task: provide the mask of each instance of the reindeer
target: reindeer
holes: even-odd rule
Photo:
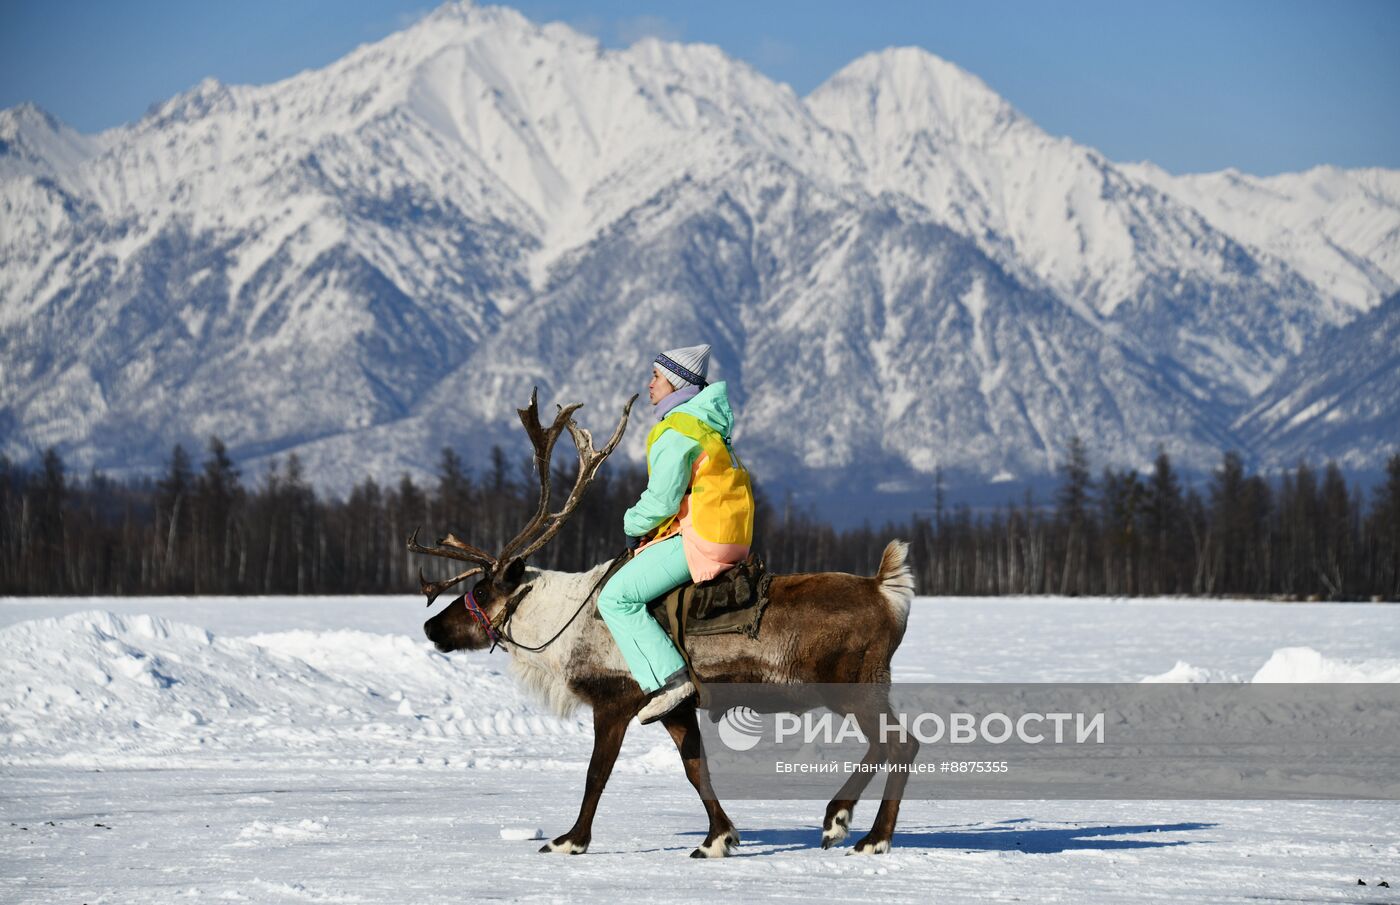
[[[441,651],[478,650],[498,642],[510,653],[512,673],[562,716],[587,703],[593,712],[594,740],[579,817],[568,831],[545,844],[539,851],[580,854],[588,850],[595,811],[629,725],[646,700],[604,622],[596,616],[596,594],[608,564],[580,573],[529,569],[525,560],[551,540],[578,504],[601,464],[622,439],[636,395],[626,404],[613,435],[601,451],[595,450],[591,435],[572,421],[579,404],[560,407],[551,427],[541,426],[535,392],[527,408],[517,410],[532,445],[541,494],[535,513],[525,528],[494,556],[449,534],[432,547],[418,544],[416,529],[407,541],[410,551],[476,564],[451,578],[431,583],[419,575],[429,606],[443,590],[480,575],[471,590],[425,622],[426,637]],[[694,671],[708,683],[852,683],[824,704],[840,714],[853,714],[870,744],[866,762],[912,763],[918,743],[913,740],[876,744],[878,715],[889,712],[890,661],[905,632],[914,587],[903,541],[887,544],[874,578],[838,573],[775,575],[757,638],[736,634],[691,637],[687,645]],[[709,832],[690,857],[708,858],[732,855],[741,838],[713,792],[694,702],[679,706],[661,720],[679,750],[688,779],[699,794],[709,818]],[[908,772],[891,770],[871,830],[853,846],[856,853],[877,854],[889,851]],[[874,771],[853,773],[827,805],[822,823],[821,846],[828,849],[846,839],[855,805]],[[579,455],[577,476],[564,506],[550,513],[550,462],[554,445],[567,428]]]

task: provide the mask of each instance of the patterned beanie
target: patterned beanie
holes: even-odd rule
[[[711,348],[707,343],[694,346],[675,349],[658,354],[654,363],[660,370],[662,375],[678,390],[690,384],[699,388],[707,387],[707,378],[708,360]]]

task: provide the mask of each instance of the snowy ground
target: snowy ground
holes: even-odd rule
[[[699,862],[685,857],[703,837],[706,820],[662,728],[633,726],[601,807],[589,853],[575,858],[537,854],[540,842],[503,836],[562,833],[575,818],[591,738],[585,719],[557,720],[514,687],[502,653],[440,656],[421,640],[422,598],[0,599],[0,902],[456,902],[475,899],[593,901],[646,896],[663,901],[753,900],[964,901],[1400,902],[1400,804],[1359,802],[905,802],[893,853],[878,859],[818,848],[822,802],[728,802],[744,840],[735,859]],[[1381,605],[1312,605],[1198,601],[920,600],[895,663],[896,679],[949,681],[1326,680],[1400,681],[1400,609]],[[867,802],[855,814],[856,839],[875,813]]]

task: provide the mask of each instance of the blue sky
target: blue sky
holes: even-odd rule
[[[523,0],[512,5],[537,21],[563,20],[617,48],[643,36],[713,43],[804,94],[860,54],[894,45],[919,45],[972,71],[1052,133],[1067,135],[1121,161],[1152,160],[1176,173],[1233,168],[1263,175],[1324,164],[1400,167],[1400,3],[1395,0],[1144,2],[965,0],[961,2],[862,2],[715,0],[701,4],[640,3],[623,0]],[[323,64],[414,21],[434,5],[420,0],[0,0],[0,108],[31,100],[83,131],[95,131],[137,118],[151,105],[211,75],[229,83],[263,83]]]

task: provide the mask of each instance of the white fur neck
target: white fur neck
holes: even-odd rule
[[[605,626],[593,617],[590,606],[578,611],[609,565],[605,562],[586,572],[576,573],[543,570],[527,572],[521,587],[529,585],[530,589],[521,600],[509,624],[508,631],[518,644],[502,643],[511,657],[511,671],[520,683],[560,716],[570,716],[583,701],[569,688],[569,680],[588,664],[590,674],[614,665],[625,671],[625,665]],[[519,645],[537,647],[556,635],[560,636],[539,651],[530,651]]]

